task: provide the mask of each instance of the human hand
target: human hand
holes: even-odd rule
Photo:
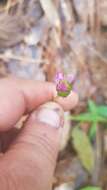
[[[58,153],[61,133],[63,122],[63,110],[69,110],[76,105],[78,100],[78,96],[73,92],[66,98],[62,98],[60,97],[56,99],[56,103],[52,102],[56,92],[54,84],[46,82],[38,82],[13,78],[7,79],[1,79],[0,82],[0,131],[3,133],[7,131],[15,130],[15,125],[25,113],[30,115],[23,127],[18,133],[14,140],[6,151],[5,153],[1,154],[0,159],[0,189],[5,190],[50,190],[52,185],[52,181]]]

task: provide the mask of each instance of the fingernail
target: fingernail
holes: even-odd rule
[[[64,120],[63,113],[63,109],[58,104],[53,102],[50,102],[45,104],[41,106],[40,106],[36,112],[36,118],[38,121],[48,125],[53,128],[58,128],[63,126]]]

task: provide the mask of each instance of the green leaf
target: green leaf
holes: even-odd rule
[[[100,116],[107,117],[107,106],[98,106],[97,111]]]
[[[86,121],[92,122],[93,120],[93,115],[90,113],[82,113],[76,116],[71,116],[71,119],[75,121],[88,122]]]
[[[95,122],[93,123],[92,124],[92,125],[89,131],[89,134],[90,140],[93,140],[96,135],[97,123]]]
[[[85,187],[80,189],[81,190],[103,190],[99,187],[89,186]]]
[[[75,127],[72,132],[72,135],[74,147],[78,154],[79,159],[80,159],[82,164],[86,170],[90,173],[92,172],[94,165],[94,153],[88,137],[84,132],[77,127]]]
[[[71,116],[68,118],[74,121],[85,122],[96,122],[94,121],[99,122],[106,122],[105,118],[102,117],[98,115],[95,115],[91,113],[84,113],[80,114],[76,116]]]
[[[91,100],[89,100],[88,103],[89,111],[94,114],[97,114],[97,107],[95,103]]]

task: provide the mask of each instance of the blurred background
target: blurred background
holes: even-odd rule
[[[78,92],[80,100],[78,106],[71,112],[65,113],[65,122],[58,160],[54,178],[53,181],[53,190],[96,190],[107,189],[107,104],[107,34],[107,0],[1,0],[0,3],[0,77],[13,76],[36,80],[47,81],[53,81],[56,72],[61,71],[67,74],[73,74],[75,80],[73,85],[75,90]],[[17,125],[21,126],[21,122]]]

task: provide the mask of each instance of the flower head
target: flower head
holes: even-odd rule
[[[56,89],[58,93],[59,96],[65,97],[69,95],[72,89],[72,84],[74,79],[73,75],[69,75],[65,76],[62,72],[58,72],[55,77],[55,81],[54,79],[56,85]]]

